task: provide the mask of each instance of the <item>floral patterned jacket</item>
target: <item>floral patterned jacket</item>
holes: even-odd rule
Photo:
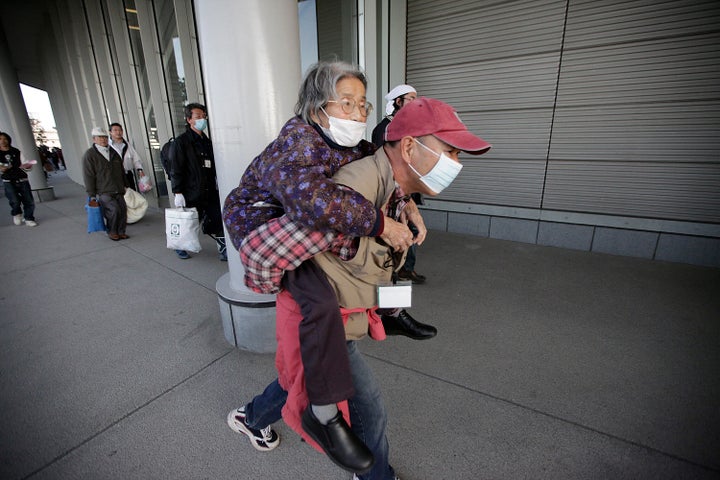
[[[269,220],[286,214],[292,220],[315,231],[326,232],[332,231],[353,236],[376,236],[381,234],[383,229],[383,215],[373,204],[357,192],[341,188],[330,179],[343,166],[353,161],[374,154],[375,147],[364,139],[358,146],[351,148],[338,146],[327,139],[299,117],[294,117],[284,125],[278,137],[265,148],[249,165],[242,177],[239,186],[232,190],[225,200],[223,212],[224,222],[234,246],[238,249],[246,235]]]

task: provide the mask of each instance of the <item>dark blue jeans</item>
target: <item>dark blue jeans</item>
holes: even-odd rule
[[[30,184],[28,181],[16,182],[7,182],[3,181],[3,186],[11,207],[11,215],[15,216],[23,213],[25,220],[35,220],[34,215],[34,210],[35,206],[33,198]]]
[[[354,396],[348,400],[351,419],[352,429],[365,443],[372,452],[375,458],[375,466],[367,473],[358,477],[363,480],[393,480],[395,476],[394,470],[389,464],[389,447],[386,435],[387,415],[378,384],[371,370],[358,350],[355,342],[351,341],[347,343],[351,372],[355,390]],[[281,419],[281,410],[287,398],[287,393],[280,386],[277,379],[266,387],[263,393],[255,397],[246,407],[246,421],[253,428],[261,429]]]

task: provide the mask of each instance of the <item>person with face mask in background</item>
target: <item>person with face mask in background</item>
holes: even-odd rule
[[[336,185],[331,178],[343,165],[372,154],[375,146],[362,139],[366,131],[366,120],[372,108],[366,98],[366,78],[360,70],[344,62],[319,62],[308,69],[301,86],[294,116],[284,125],[279,135],[247,168],[238,186],[227,196],[224,206],[224,221],[234,245],[239,251],[245,238],[272,219],[283,216],[293,221],[283,233],[291,238],[300,232],[288,230],[298,224],[316,234],[305,242],[316,254],[329,246],[325,239],[339,235],[338,250],[352,250],[353,237],[379,237],[396,249],[405,250],[412,242],[412,235],[407,226],[388,217],[372,203],[359,194]],[[335,405],[353,396],[354,391],[342,320],[336,298],[324,275],[312,261],[304,262],[293,257],[293,251],[280,260],[290,267],[282,279],[282,287],[292,294],[300,306],[304,318],[299,327],[300,347],[310,405],[305,411],[304,422],[327,455],[340,466],[354,472],[364,471],[372,465],[373,457],[365,445],[351,430]],[[242,407],[229,413],[228,423],[233,430],[248,435],[255,448],[269,451],[280,442],[276,435],[269,437],[251,426],[255,420]],[[249,283],[246,271],[246,285],[261,293],[277,293],[272,284],[267,288]],[[340,245],[347,238],[348,245]]]
[[[220,260],[227,261],[215,162],[212,143],[206,133],[208,125],[207,110],[203,104],[191,103],[185,106],[186,131],[175,139],[170,150],[170,158],[172,175],[171,179],[175,208],[197,208],[203,232],[213,237],[217,244]],[[189,254],[183,250],[175,250],[180,259],[190,258]]]
[[[491,147],[487,142],[469,132],[452,107],[438,100],[420,97],[406,112],[402,112],[388,129],[387,144],[372,155],[343,166],[332,178],[335,183],[359,193],[392,218],[406,220],[416,213],[407,195],[416,192],[436,196],[453,181],[462,169],[458,158],[461,151],[477,155],[487,152]],[[313,261],[327,277],[341,307],[353,380],[357,393],[340,409],[352,420],[352,430],[360,436],[373,453],[375,462],[368,471],[356,472],[355,480],[398,480],[389,462],[389,447],[386,435],[387,413],[383,404],[379,387],[357,346],[357,341],[369,334],[374,339],[383,340],[382,324],[375,314],[378,298],[378,286],[387,284],[397,263],[402,261],[388,245],[378,238],[362,237],[354,244],[355,254],[347,260],[329,250],[314,256]],[[280,441],[271,424],[282,418],[311,444],[317,440],[307,429],[302,370],[297,359],[299,349],[297,329],[303,318],[290,289],[279,292],[277,299],[277,328],[278,348],[276,360],[279,376],[248,404],[231,413],[261,432],[268,441],[263,449],[270,450]],[[287,239],[282,233],[290,221],[287,215],[269,221],[268,225],[277,224],[280,228],[264,231],[257,246],[273,249],[276,243]],[[283,245],[289,249],[300,246],[300,241],[295,236]],[[255,238],[254,232],[246,238]]]

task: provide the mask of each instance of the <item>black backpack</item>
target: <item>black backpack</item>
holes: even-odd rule
[[[162,166],[168,178],[172,179],[172,164],[170,154],[172,147],[173,142],[175,141],[175,137],[171,137],[162,147],[160,153],[160,158]]]

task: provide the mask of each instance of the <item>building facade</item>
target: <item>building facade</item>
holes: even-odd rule
[[[429,228],[536,244],[720,267],[720,4],[716,1],[571,0],[459,1],[415,0],[270,0],[263,9],[279,9],[296,19],[299,36],[283,42],[288,56],[304,67],[318,58],[339,58],[360,64],[369,75],[368,99],[382,107],[384,93],[397,83],[410,83],[423,95],[439,98],[455,106],[468,127],[493,144],[493,149],[478,160],[466,156],[461,177],[438,198],[428,199],[423,211]],[[211,62],[225,62],[242,75],[256,75],[265,61],[282,62],[283,58],[263,58],[263,50],[274,38],[259,31],[241,46],[230,41],[208,48],[200,39],[214,28],[201,13],[211,8],[257,13],[257,3],[222,0],[11,0],[0,5],[4,35],[17,76],[6,81],[18,81],[48,91],[70,176],[81,184],[80,157],[89,144],[91,126],[120,122],[154,178],[156,206],[168,206],[168,187],[158,154],[164,141],[184,131],[183,106],[190,101],[219,104],[207,75]],[[213,130],[213,109],[209,110],[211,133],[221,152],[234,141],[228,129]],[[245,106],[242,96],[225,95],[238,110]],[[279,117],[290,117],[293,107],[284,101]],[[368,130],[381,119],[383,108],[377,108]],[[257,140],[263,146],[277,132],[267,127],[267,137]],[[303,68],[297,68],[291,83],[297,86]],[[253,157],[246,155],[236,161],[245,166]],[[238,180],[223,179],[222,191]],[[268,88],[262,94],[271,97],[279,93]],[[249,61],[244,49],[255,53]]]

